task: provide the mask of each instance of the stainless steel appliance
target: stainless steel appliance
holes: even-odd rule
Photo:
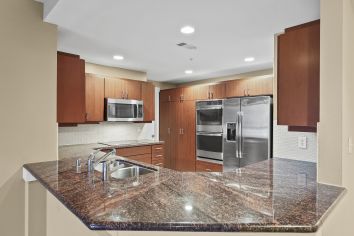
[[[224,132],[223,136],[224,162],[224,171],[233,170],[240,167],[270,158],[271,158],[272,136],[272,98],[268,96],[260,96],[256,97],[234,98],[224,100],[223,121]]]
[[[143,101],[137,100],[114,99],[110,98],[105,98],[105,120],[108,121],[143,121]]]
[[[198,101],[196,104],[196,133],[197,159],[203,159],[206,161],[218,161],[222,162],[223,158],[223,131],[222,127],[223,121],[223,100],[210,100],[206,101]]]

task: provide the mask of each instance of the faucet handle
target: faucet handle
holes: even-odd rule
[[[91,158],[89,158],[88,160],[87,167],[88,165],[88,170],[89,172],[93,171],[94,167],[94,163],[95,163],[93,159]]]
[[[109,179],[109,172],[110,162],[108,161],[104,161],[100,163],[102,163],[102,180],[104,181],[108,181]]]

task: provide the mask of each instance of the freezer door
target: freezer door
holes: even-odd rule
[[[240,167],[271,158],[271,150],[272,140],[271,136],[272,128],[272,101],[271,97],[265,96],[261,96],[257,97],[241,98],[240,127],[241,134],[240,147]]]
[[[223,120],[223,157],[224,171],[230,171],[234,170],[239,167],[240,163],[240,159],[238,157],[238,134],[237,115],[240,111],[241,99],[239,98],[233,98],[231,99],[227,99],[224,101]]]

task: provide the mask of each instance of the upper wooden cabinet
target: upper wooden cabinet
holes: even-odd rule
[[[85,122],[85,118],[86,114],[85,109],[85,61],[79,58],[79,56],[60,52],[58,52],[57,55],[57,123],[81,123]]]
[[[86,92],[85,90],[86,96],[86,121],[89,122],[100,122],[104,120],[104,78],[101,78],[91,74],[86,74]]]
[[[155,87],[152,83],[144,82],[142,83],[141,96],[141,97],[144,103],[144,121],[151,121],[155,120]]]
[[[129,80],[117,78],[105,78],[105,89],[104,96],[107,98],[128,99],[141,100],[141,87],[142,82],[140,81]]]
[[[220,99],[225,98],[225,84],[223,83],[217,83],[219,84],[207,85],[197,85],[186,87],[183,88],[183,95],[182,99],[186,101],[198,100],[213,99]]]
[[[278,124],[292,126],[316,127],[319,120],[319,91],[320,59],[320,20],[290,28],[285,30],[285,33],[278,36],[277,55],[277,115]]]
[[[271,77],[266,77],[264,78],[263,77],[259,78],[243,79],[228,81],[226,83],[226,97],[236,97],[249,96],[268,95],[272,95],[273,93],[273,78]]]
[[[174,89],[170,89],[162,90],[160,92],[160,101],[163,102],[181,101],[182,96],[183,92],[183,89],[181,88],[172,88]]]

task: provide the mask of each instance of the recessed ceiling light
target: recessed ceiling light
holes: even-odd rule
[[[243,60],[246,62],[252,62],[256,59],[253,57],[248,57]]]
[[[193,72],[193,70],[185,70],[185,74],[192,74]]]
[[[113,56],[113,59],[116,60],[123,60],[124,58],[124,57],[120,55],[117,55]]]
[[[184,34],[193,34],[195,32],[195,28],[191,26],[185,26],[181,28],[180,32]]]

